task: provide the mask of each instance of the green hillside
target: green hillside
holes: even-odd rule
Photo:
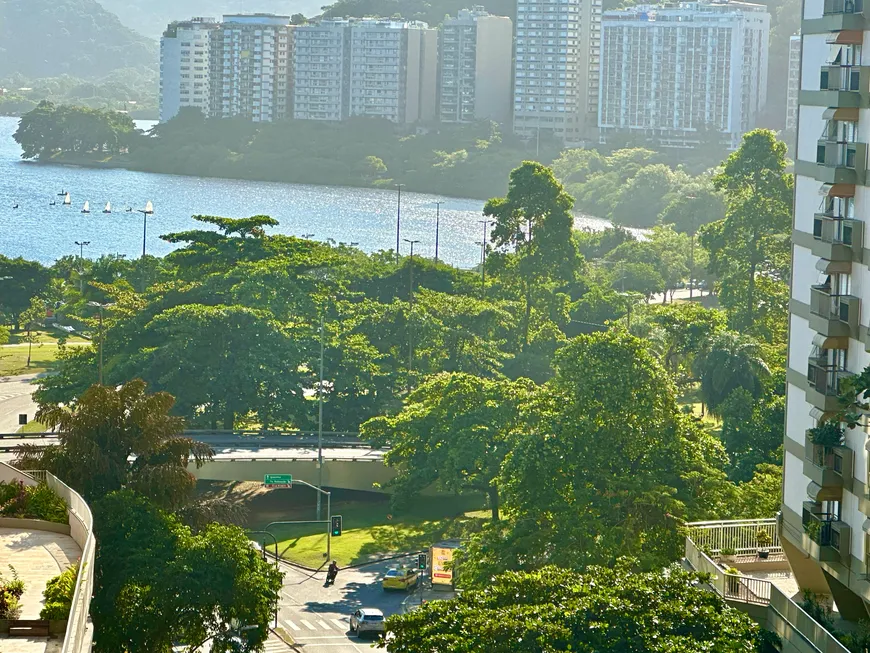
[[[31,78],[55,77],[65,75],[86,79],[102,78],[113,71],[126,68],[153,71],[159,67],[157,43],[124,26],[117,16],[107,11],[95,0],[0,0],[0,78],[16,74]]]

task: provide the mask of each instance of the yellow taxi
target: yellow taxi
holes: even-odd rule
[[[418,572],[414,569],[400,568],[390,568],[387,572],[382,581],[382,586],[384,590],[408,590],[414,587],[418,584],[419,580]]]

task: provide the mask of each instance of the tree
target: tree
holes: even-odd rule
[[[192,503],[196,480],[187,468],[191,461],[200,466],[212,457],[211,449],[204,444],[182,436],[183,420],[169,414],[175,400],[167,393],[147,394],[144,381],[134,380],[119,387],[92,385],[72,406],[40,405],[35,419],[57,433],[59,443],[38,451],[26,445],[19,448],[16,464],[20,468],[36,468],[49,469],[90,501],[96,501],[115,490],[130,488],[165,509],[176,510]]]
[[[0,301],[0,310],[11,315],[16,332],[20,329],[21,319],[21,314],[30,307],[32,298],[43,296],[49,286],[50,276],[49,270],[37,262],[33,261],[28,261],[20,257],[13,259],[0,255]]]
[[[487,494],[493,521],[499,520],[499,476],[502,463],[509,452],[512,439],[521,428],[523,411],[537,389],[534,383],[523,379],[517,381],[489,380],[462,373],[445,373],[431,377],[407,397],[402,412],[395,416],[376,417],[362,425],[362,436],[376,444],[391,446],[384,461],[396,470],[399,475],[388,484],[396,490],[392,500],[400,506],[405,506],[422,491],[431,486],[453,493],[475,492]]]
[[[527,161],[511,172],[507,197],[490,199],[484,207],[484,215],[496,219],[490,237],[496,247],[511,249],[516,263],[495,267],[519,281],[524,304],[524,315],[521,326],[523,348],[528,347],[532,308],[543,285],[553,280],[572,281],[579,263],[576,248],[571,237],[573,218],[571,212],[573,200],[554,177],[552,170],[538,163]]]
[[[631,571],[631,561],[623,560],[615,568],[591,567],[580,573],[551,566],[532,573],[510,572],[495,576],[486,589],[467,591],[454,600],[425,602],[418,610],[390,617],[386,625],[386,649],[391,653],[418,653],[422,651],[453,653],[484,651],[491,653],[554,653],[558,651],[576,651],[582,653],[638,653],[650,651],[677,653],[712,651],[727,653],[771,652],[763,645],[773,639],[747,616],[726,604],[720,596],[701,587],[705,577],[675,567],[641,574]]]
[[[722,193],[715,189],[709,177],[697,177],[694,181],[681,189],[660,214],[658,218],[659,223],[665,225],[671,224],[676,231],[692,235],[696,234],[701,226],[723,219],[725,215],[725,203]]]
[[[705,403],[710,411],[717,415],[721,414],[720,406],[734,390],[741,388],[750,393],[754,398],[758,398],[763,390],[762,380],[771,373],[763,357],[758,342],[750,337],[731,331],[726,331],[713,336],[696,357],[694,370],[701,383],[700,390]]]
[[[177,642],[183,642],[189,652],[196,651],[207,638],[212,638],[211,650],[217,653],[233,651],[229,637],[235,623],[257,627],[243,632],[249,650],[259,648],[265,640],[282,585],[281,574],[255,550],[241,529],[213,524],[196,534],[144,498],[126,490],[114,492],[94,504],[95,528],[98,543],[94,595],[91,606],[95,628],[94,647],[95,652],[170,653]]]
[[[648,321],[658,329],[665,346],[661,353],[662,360],[666,368],[674,375],[681,369],[688,373],[692,368],[692,363],[697,352],[701,351],[711,337],[725,328],[725,316],[722,311],[715,309],[708,309],[696,303],[679,303],[665,306],[651,306]]]
[[[729,455],[731,464],[729,475],[734,481],[746,481],[751,478],[757,466],[767,463],[781,464],[785,417],[785,397],[781,395],[755,397],[742,386],[732,391],[717,409],[722,417],[721,438]]]
[[[615,223],[641,227],[652,227],[656,222],[659,215],[668,204],[669,194],[688,179],[684,173],[677,174],[666,165],[662,164],[644,166],[623,188],[610,216]]]
[[[38,297],[31,298],[29,307],[20,316],[20,321],[24,324],[26,332],[25,338],[28,343],[28,348],[27,367],[29,368],[31,364],[32,345],[37,339],[33,331],[38,325],[44,323],[46,316],[46,310],[44,302]]]
[[[701,232],[701,242],[710,254],[710,268],[721,280],[722,294],[730,299],[722,304],[729,308],[732,328],[751,332],[756,322],[756,283],[759,276],[785,280],[789,264],[793,176],[786,172],[787,144],[777,140],[773,131],[757,129],[744,135],[741,147],[730,155],[721,171],[713,178],[714,186],[725,194],[726,202],[726,217],[705,227]]]

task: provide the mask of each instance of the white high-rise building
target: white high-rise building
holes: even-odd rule
[[[217,117],[245,116],[256,122],[274,121],[292,117],[291,97],[293,74],[293,28],[288,17],[269,14],[251,14],[247,15],[225,15],[219,29],[214,32],[211,51],[212,86],[210,114]]]
[[[439,120],[444,123],[469,122],[480,120],[490,120],[504,124],[510,122],[511,112],[512,58],[513,42],[513,24],[510,18],[491,15],[481,7],[477,6],[470,9],[459,10],[457,17],[447,17],[441,27],[439,54]]]
[[[514,133],[523,138],[553,137],[567,144],[581,144],[595,135],[598,98],[601,30],[601,0],[517,0],[517,13],[515,33],[514,112]]]
[[[182,107],[196,107],[205,115],[209,115],[210,93],[210,66],[209,57],[211,36],[219,26],[214,18],[197,17],[186,21],[173,22],[165,30],[161,39],[160,60],[160,101],[159,120],[164,122],[174,117]]]
[[[868,466],[868,417],[864,412],[855,428],[849,428],[838,397],[846,386],[843,382],[870,366],[870,311],[864,310],[864,301],[870,301],[870,260],[864,240],[870,209],[870,184],[867,175],[867,152],[870,139],[870,52],[864,50],[870,31],[861,0],[803,0],[802,40],[795,166],[795,192],[787,381],[783,495],[779,538],[801,589],[832,596],[841,617],[851,621],[867,620],[870,615],[870,477]],[[828,439],[812,429],[824,424]]]
[[[628,9],[605,12],[602,21],[602,65],[598,120],[602,142],[614,131],[646,137],[663,146],[692,146],[715,132],[732,147],[738,147],[743,133],[752,129],[766,101],[770,15],[764,5],[716,0],[665,5],[639,5]]]
[[[800,87],[801,39],[800,35],[794,35],[790,37],[789,49],[788,73],[786,107],[786,119],[785,126],[786,130],[791,131],[795,130],[797,126],[798,96]]]
[[[327,20],[298,27],[295,31],[294,86],[293,97],[294,117],[298,119],[327,120],[343,120],[352,116],[381,117],[400,124],[433,121],[436,113],[437,65],[437,31],[420,22],[366,18]]]

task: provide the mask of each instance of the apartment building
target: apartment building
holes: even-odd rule
[[[295,119],[342,120],[352,116],[381,117],[400,124],[433,121],[436,115],[437,69],[437,31],[422,22],[372,18],[324,20],[296,28],[295,40],[293,106]]]
[[[797,124],[798,96],[800,87],[801,39],[800,35],[794,35],[790,37],[789,48],[788,73],[786,107],[786,113],[785,128],[788,132],[796,130]]]
[[[663,5],[639,5],[628,9],[604,12],[602,20],[602,64],[598,119],[602,143],[613,133],[631,134],[649,139],[660,146],[691,146],[717,132],[722,142],[736,148],[745,132],[753,128],[766,100],[770,16],[765,6],[741,2],[705,1]]]
[[[210,55],[211,35],[220,27],[214,18],[196,17],[186,21],[172,22],[163,33],[160,44],[160,97],[159,118],[162,123],[174,117],[182,107],[195,107],[208,116],[210,103]]]
[[[513,48],[513,23],[510,18],[491,15],[479,6],[458,11],[457,17],[446,17],[440,31],[438,85],[438,117],[442,123],[466,123],[481,120],[490,120],[503,124],[509,123],[511,115],[512,60]]]
[[[291,99],[293,78],[293,30],[289,17],[270,14],[224,15],[220,28],[213,33],[211,52],[211,76],[210,115],[223,118],[245,116],[255,122],[268,122],[292,117]]]
[[[523,138],[553,138],[569,145],[585,143],[595,136],[600,67],[601,25],[601,0],[517,0],[517,14],[515,31],[514,112],[514,133]]]
[[[840,395],[845,381],[870,365],[868,315],[863,305],[870,297],[870,256],[864,246],[865,219],[870,213],[870,192],[867,175],[867,144],[870,139],[870,60],[862,45],[870,30],[860,0],[805,0],[803,6],[797,149],[795,165],[795,195],[783,487],[780,530],[782,544],[800,588],[833,596],[841,616],[849,620],[867,619],[870,594],[870,479],[868,475],[868,420],[865,414],[854,429],[842,421]]]

